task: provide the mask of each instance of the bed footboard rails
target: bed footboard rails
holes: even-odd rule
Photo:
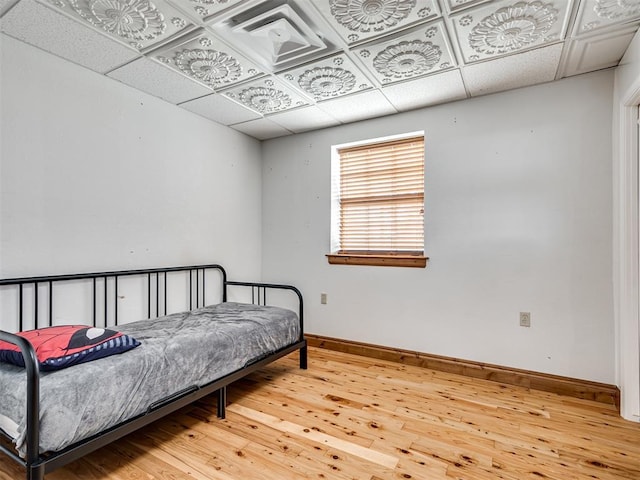
[[[300,334],[299,341],[305,345],[300,348],[300,369],[307,369],[308,363],[308,359],[306,340],[304,336],[303,297],[299,289],[291,285],[253,282],[229,281],[225,279],[224,282],[225,300],[227,296],[227,286],[235,286],[251,288],[252,303],[259,305],[267,305],[267,293],[270,289],[277,290],[286,290],[291,291],[297,296],[298,302],[298,316],[300,328]]]
[[[39,384],[40,379],[39,374],[39,363],[34,349],[31,343],[25,339],[17,335],[0,330],[0,339],[19,347],[24,360],[26,377],[27,377],[26,402],[26,437],[27,455],[26,459],[22,459],[4,446],[0,444],[0,451],[4,453],[26,469],[27,480],[39,480],[44,474],[44,466],[40,464],[39,441],[39,401],[40,397]]]

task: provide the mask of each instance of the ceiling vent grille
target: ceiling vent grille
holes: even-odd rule
[[[274,1],[261,5],[269,9],[259,9],[248,7],[240,12],[233,12],[209,25],[210,29],[233,45],[242,45],[244,51],[250,54],[255,61],[270,72],[278,72],[299,64],[305,63],[327,55],[337,50],[334,44],[323,35],[320,28],[295,4]]]

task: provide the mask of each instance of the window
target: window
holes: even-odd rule
[[[327,255],[329,263],[371,265],[425,267],[427,259],[424,255],[424,133],[420,132],[407,135],[354,144],[334,146],[332,168],[332,253]]]

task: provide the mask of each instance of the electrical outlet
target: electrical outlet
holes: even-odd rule
[[[327,304],[327,294],[325,293],[321,293],[321,295],[320,300],[321,304]]]
[[[531,313],[529,312],[520,312],[519,318],[520,320],[520,326],[525,327],[530,327],[531,325]]]

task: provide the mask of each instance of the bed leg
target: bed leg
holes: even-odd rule
[[[299,360],[301,369],[307,369],[307,356],[308,358],[307,350],[307,346],[305,346],[300,349],[300,358]]]
[[[27,466],[26,471],[26,480],[44,480],[45,469],[43,465],[38,465],[36,466]]]
[[[225,419],[226,415],[226,402],[227,404],[226,386],[222,387],[216,391],[217,397],[217,416],[221,419]]]

